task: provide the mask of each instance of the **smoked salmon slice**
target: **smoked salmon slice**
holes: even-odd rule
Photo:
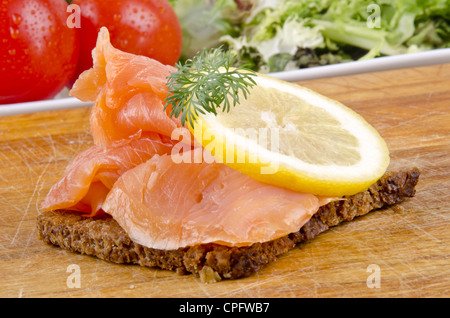
[[[160,63],[152,59],[123,52],[114,48],[110,42],[109,33],[105,27],[99,33],[97,44],[93,52],[93,67],[81,74],[70,92],[74,96],[83,101],[95,101],[90,117],[90,127],[94,142],[94,146],[78,155],[68,167],[62,179],[53,186],[40,207],[44,210],[69,209],[85,213],[92,216],[99,212],[104,199],[114,183],[125,171],[149,159],[156,154],[170,153],[176,140],[171,140],[171,134],[175,129],[179,132],[176,136],[192,140],[189,130],[181,125],[178,119],[169,117],[170,108],[164,111],[163,101],[167,95],[166,78],[174,68]]]
[[[148,247],[164,250],[171,250],[198,244],[211,243],[233,246],[243,246],[258,242],[265,242],[298,231],[321,206],[331,201],[327,198],[320,198],[310,194],[296,192],[261,183],[221,163],[174,163],[169,155],[157,156],[124,173],[117,181],[107,196],[102,207],[104,211],[111,215],[128,234],[133,241]]]
[[[106,148],[95,145],[78,154],[68,166],[64,175],[51,189],[42,203],[41,208],[45,211],[61,209],[67,209],[86,213],[92,216],[99,212],[106,196],[113,185],[122,174],[128,170],[142,163],[151,158],[156,154],[160,155],[170,153],[174,145],[169,141],[163,141],[158,134],[150,134],[147,136],[124,144],[112,145]]]
[[[90,125],[95,145],[107,146],[119,140],[136,138],[140,132],[155,132],[169,137],[173,130],[181,125],[180,120],[168,116],[171,110],[169,106],[164,112],[164,100],[169,92],[166,86],[167,76],[176,70],[173,66],[164,65],[153,59],[124,52],[113,47],[110,42],[109,32],[104,27],[99,33],[97,44],[93,52],[93,67],[82,73],[70,91],[71,95],[83,101],[95,101],[90,117]]]

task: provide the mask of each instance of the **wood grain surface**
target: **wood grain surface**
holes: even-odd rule
[[[117,265],[91,257],[73,253],[47,245],[37,239],[35,221],[41,202],[49,189],[61,176],[66,166],[75,155],[92,144],[88,121],[90,108],[82,108],[13,116],[0,118],[0,297],[343,297],[450,297],[450,64],[307,81],[301,84],[342,102],[355,110],[369,121],[386,140],[391,152],[391,169],[416,166],[423,169],[416,196],[394,209],[381,210],[334,228],[312,240],[285,254],[256,274],[248,278],[203,285],[195,275],[179,276],[173,272],[130,265]],[[71,286],[72,264],[80,270],[80,286]],[[379,273],[379,285],[371,279]]]

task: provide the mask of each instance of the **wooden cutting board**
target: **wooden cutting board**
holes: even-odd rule
[[[423,170],[415,197],[401,204],[401,208],[381,210],[334,228],[312,240],[285,254],[253,276],[235,281],[224,281],[214,284],[204,284],[194,275],[179,276],[173,272],[130,265],[119,265],[49,246],[37,239],[35,221],[40,203],[74,156],[92,144],[88,120],[90,109],[84,108],[46,112],[0,118],[0,296],[5,297],[446,297],[450,295],[450,64],[307,81],[300,83],[339,101],[354,109],[370,122],[386,140],[391,152],[391,169],[416,166]],[[79,269],[80,285],[73,285],[73,268]]]

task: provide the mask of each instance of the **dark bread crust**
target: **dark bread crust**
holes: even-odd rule
[[[149,248],[133,242],[115,220],[107,215],[91,218],[67,211],[59,211],[45,212],[38,215],[37,220],[38,237],[45,242],[72,251],[93,256],[116,263],[127,263],[176,271],[181,274],[193,273],[199,275],[206,282],[224,279],[234,279],[249,276],[270,262],[275,261],[277,256],[293,248],[299,243],[311,239],[331,227],[365,214],[371,211],[402,202],[407,198],[415,196],[415,187],[418,182],[420,172],[418,168],[413,168],[405,171],[387,173],[366,191],[347,197],[343,200],[332,202],[322,207],[299,231],[272,241],[261,243],[256,243],[247,247],[230,247],[214,244],[206,244],[174,250],[160,250]]]

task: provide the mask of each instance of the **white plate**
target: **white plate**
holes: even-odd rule
[[[64,88],[54,99],[48,100],[44,100],[29,102],[9,104],[0,105],[0,116],[7,116],[12,115],[32,113],[51,110],[55,110],[73,108],[83,107],[90,106],[94,103],[90,102],[83,102],[73,97],[69,97],[67,88]]]
[[[385,57],[381,57],[369,60],[344,63],[316,67],[275,73],[269,74],[280,79],[293,82],[314,79],[363,73],[405,68],[450,63],[450,48],[436,50]],[[51,110],[91,106],[93,103],[85,103],[67,95],[67,90],[63,90],[55,99],[23,103],[0,105],[0,116],[4,116],[37,112]]]
[[[450,48],[436,50],[398,55],[385,57],[380,57],[368,60],[343,63],[316,67],[275,73],[270,74],[273,76],[288,81],[298,81],[330,77],[349,75],[361,73],[372,72],[422,66],[450,63]]]

